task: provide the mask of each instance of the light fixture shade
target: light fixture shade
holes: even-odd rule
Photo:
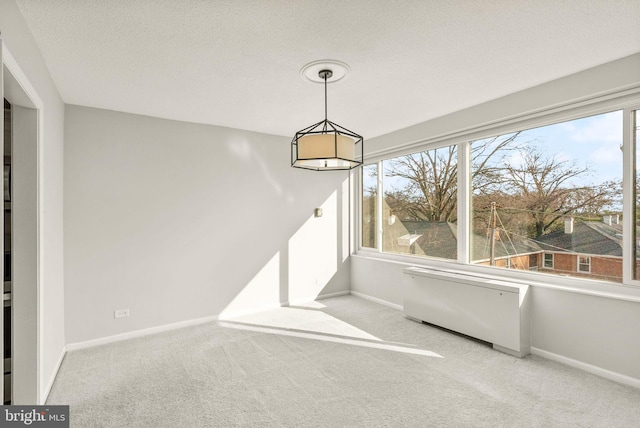
[[[308,134],[298,139],[298,155],[300,159],[327,158],[338,158],[351,160],[355,160],[355,141],[351,138],[343,135],[331,133],[332,134]]]
[[[307,169],[320,171],[325,170],[349,170],[362,164],[363,137],[358,135],[339,126],[332,122],[326,120],[297,132],[292,142],[292,166]]]

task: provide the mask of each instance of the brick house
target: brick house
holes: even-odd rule
[[[540,263],[538,265],[540,270],[562,275],[580,276],[612,281],[621,282],[622,278],[622,229],[616,214],[612,216],[605,216],[603,222],[581,221],[576,221],[571,217],[566,218],[564,230],[548,234],[537,239],[537,243],[542,250]]]
[[[577,221],[570,217],[565,220],[564,230],[548,234],[536,239],[517,238],[507,238],[505,233],[496,234],[494,264],[497,267],[521,270],[533,270],[560,275],[576,276],[618,282],[622,281],[622,229],[617,215],[603,217],[603,222]],[[387,223],[384,232],[385,252],[408,254],[449,259],[455,259],[457,250],[456,225],[448,222],[396,221]],[[473,263],[481,265],[490,265],[489,236],[475,234],[472,240],[471,257]]]

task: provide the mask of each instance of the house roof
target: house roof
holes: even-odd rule
[[[408,235],[420,235],[420,238],[416,239],[413,249],[414,253],[431,257],[453,259],[457,258],[457,225],[453,223],[434,221],[402,221],[398,220],[392,225],[386,226],[384,240],[387,246],[386,251],[396,249],[400,252],[406,253],[410,249],[398,244],[400,239]],[[527,254],[541,252],[540,247],[533,241],[524,238],[508,240],[505,233],[501,233],[495,244],[495,258],[501,258],[518,254]],[[474,234],[471,242],[472,250],[472,260],[477,261],[489,259],[490,255],[490,242],[488,234]]]
[[[566,233],[562,230],[545,235],[536,239],[541,249],[548,251],[561,251],[585,254],[592,254],[614,256],[622,256],[622,239],[620,227],[615,226],[611,226],[601,222],[593,222],[575,221],[573,229],[573,233]]]
[[[620,225],[608,225],[602,222],[590,222],[576,221],[574,225],[573,233],[568,234],[563,231],[554,232],[535,239],[520,238],[509,236],[503,231],[495,238],[495,258],[500,259],[509,256],[537,253],[544,251],[565,252],[613,256],[622,256],[622,238]],[[453,259],[457,258],[457,228],[456,224],[445,222],[417,221],[404,221],[396,220],[393,224],[385,226],[385,251],[406,253],[411,251],[415,254],[438,258]],[[471,241],[472,261],[488,260],[490,256],[490,240],[488,234],[474,234]],[[411,250],[405,243],[409,238],[414,244]]]
[[[495,242],[495,258],[497,259],[509,256],[530,254],[540,252],[541,248],[532,240],[525,238],[518,238],[513,236],[509,236],[502,230]],[[489,260],[490,256],[490,237],[486,234],[482,235],[478,234],[474,234],[472,242],[472,260],[476,261]]]
[[[402,238],[408,235],[421,235],[415,242],[413,248],[414,253],[431,257],[451,259],[457,258],[457,240],[455,234],[455,224],[444,222],[418,221],[404,221],[396,220],[392,225],[388,225],[385,229],[385,236],[383,240],[390,251],[406,253],[410,251],[408,247],[404,245]]]

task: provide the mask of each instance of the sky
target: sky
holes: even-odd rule
[[[622,142],[623,118],[622,111],[613,112],[528,130],[523,132],[521,136],[521,141],[535,140],[538,147],[559,160],[575,161],[578,167],[588,166],[592,173],[591,179],[596,183],[614,179],[622,180]]]
[[[597,184],[610,180],[622,181],[622,141],[623,119],[622,110],[602,114],[523,131],[518,138],[519,143],[534,143],[544,154],[557,160],[575,164],[579,168],[589,167],[590,176],[582,178],[589,182],[571,183],[578,185]],[[403,187],[403,180],[398,178],[385,177],[385,190],[399,189]],[[517,165],[520,161],[520,155],[516,152],[511,152],[508,162]],[[365,177],[365,187],[375,184],[375,178],[370,176],[366,170]],[[501,157],[497,156],[494,160],[499,161]]]

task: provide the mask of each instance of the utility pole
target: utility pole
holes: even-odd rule
[[[495,266],[495,236],[497,223],[497,219],[496,204],[495,202],[491,202],[490,221],[490,266]]]

